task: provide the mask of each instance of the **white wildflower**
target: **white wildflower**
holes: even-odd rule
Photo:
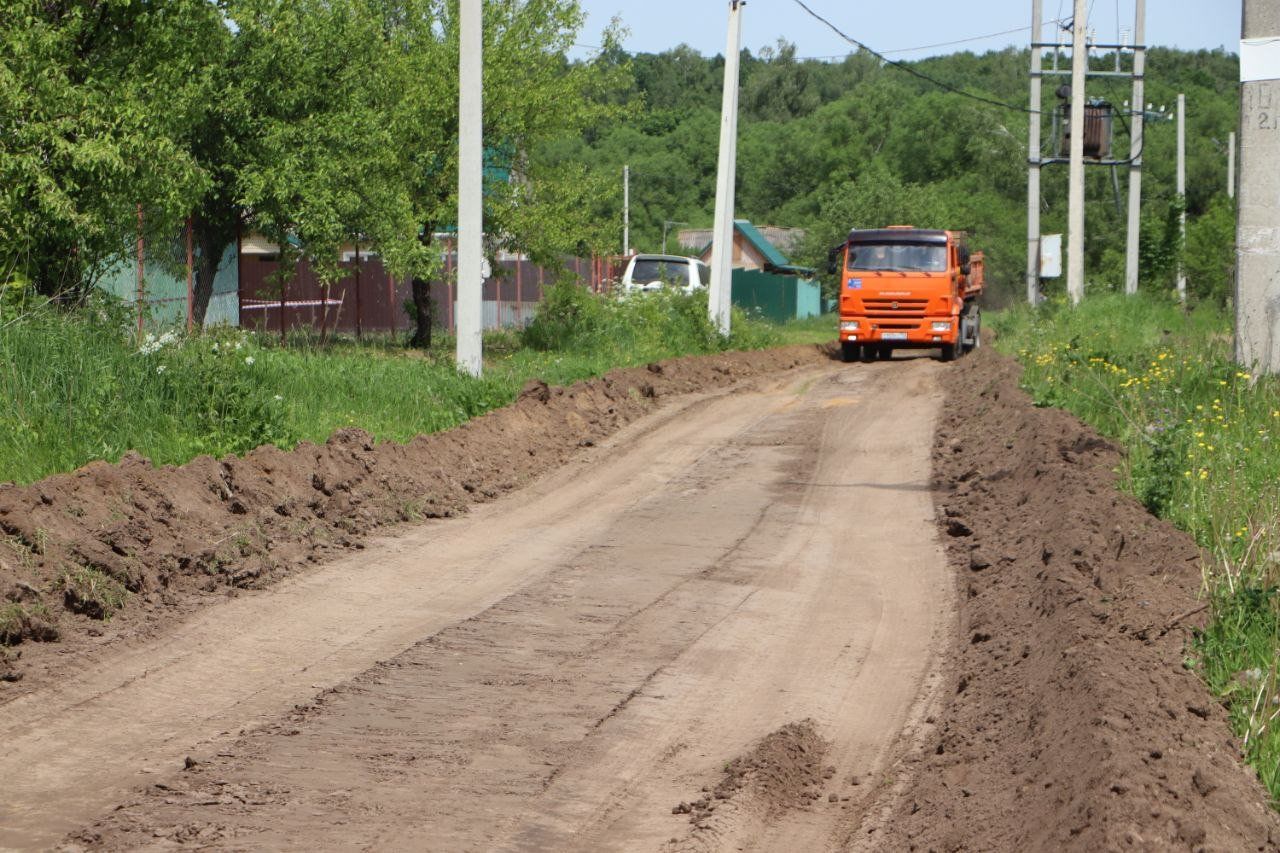
[[[253,356],[248,356],[244,358],[244,363],[250,367],[254,362]]]
[[[212,352],[217,353],[219,350],[219,343],[215,341],[212,345]]]
[[[157,374],[162,374],[167,370],[167,366],[162,364],[162,365],[157,366],[156,371]]]
[[[282,395],[278,394],[274,395],[273,399],[278,402],[283,400],[284,399]]]

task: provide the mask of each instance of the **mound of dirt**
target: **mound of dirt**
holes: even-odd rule
[[[934,459],[938,518],[959,582],[959,635],[951,662],[954,692],[942,700],[924,749],[903,760],[907,783],[899,785],[885,824],[868,836],[876,848],[933,850],[1274,849],[1280,841],[1280,823],[1255,775],[1243,765],[1224,710],[1183,662],[1191,630],[1204,615],[1197,599],[1202,556],[1192,540],[1114,488],[1120,450],[1065,411],[1036,408],[1018,385],[1019,369],[1012,360],[986,349],[954,366],[947,380],[949,400],[936,440]]]
[[[746,789],[771,812],[800,807],[823,796],[822,786],[835,774],[835,767],[825,767],[821,763],[829,745],[817,732],[813,720],[790,723],[767,735],[748,752],[734,759],[726,766],[722,779],[712,788],[704,788],[700,796],[689,802],[682,802],[672,808],[674,814],[689,814],[691,823],[697,827],[707,822],[721,801],[730,800],[741,790]]]
[[[831,355],[820,347],[793,347],[774,350],[683,358],[615,372],[562,389],[531,381],[514,403],[449,431],[417,438],[405,444],[379,443],[357,428],[338,431],[323,445],[304,443],[289,452],[267,445],[241,457],[200,457],[185,465],[157,468],[135,453],[114,464],[100,462],[23,487],[0,483],[0,674],[0,703],[68,663],[67,652],[90,647],[124,634],[146,634],[162,622],[238,588],[261,587],[341,550],[363,547],[361,540],[376,528],[391,523],[452,515],[521,485],[652,410],[662,397],[727,386],[757,376],[826,361]],[[63,654],[47,654],[48,644],[56,639]]]

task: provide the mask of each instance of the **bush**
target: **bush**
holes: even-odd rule
[[[568,350],[585,346],[599,335],[605,324],[606,307],[603,300],[572,280],[563,279],[544,289],[543,299],[532,322],[524,329],[522,340],[525,345],[537,350]]]
[[[723,338],[709,319],[706,290],[688,294],[672,290],[641,292],[620,296],[594,294],[573,282],[562,282],[547,289],[535,320],[524,330],[523,343],[530,348],[546,351],[607,353],[625,363],[641,359],[655,359],[690,353],[704,353],[733,349],[756,349],[779,344],[782,338],[774,327],[762,320],[750,318],[737,307],[732,311],[730,336]]]
[[[271,392],[273,385],[258,376],[265,369],[261,362],[265,353],[255,346],[249,336],[229,330],[222,330],[201,338],[184,339],[168,333],[145,343],[139,352],[156,376],[159,396],[170,404],[175,418],[188,438],[190,454],[244,452],[265,444],[287,440],[282,396]]]

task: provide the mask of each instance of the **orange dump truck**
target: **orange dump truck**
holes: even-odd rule
[[[887,358],[898,348],[939,348],[945,361],[979,346],[980,314],[976,301],[983,288],[983,255],[969,252],[963,232],[892,226],[883,229],[853,230],[845,243],[832,251],[833,266],[840,270],[839,325],[843,360]]]

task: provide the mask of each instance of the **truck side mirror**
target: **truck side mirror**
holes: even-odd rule
[[[962,274],[966,277],[970,275],[971,269],[971,265],[968,261],[962,264],[960,269]]]
[[[840,250],[832,250],[828,252],[827,274],[836,274],[839,270],[839,258]]]

